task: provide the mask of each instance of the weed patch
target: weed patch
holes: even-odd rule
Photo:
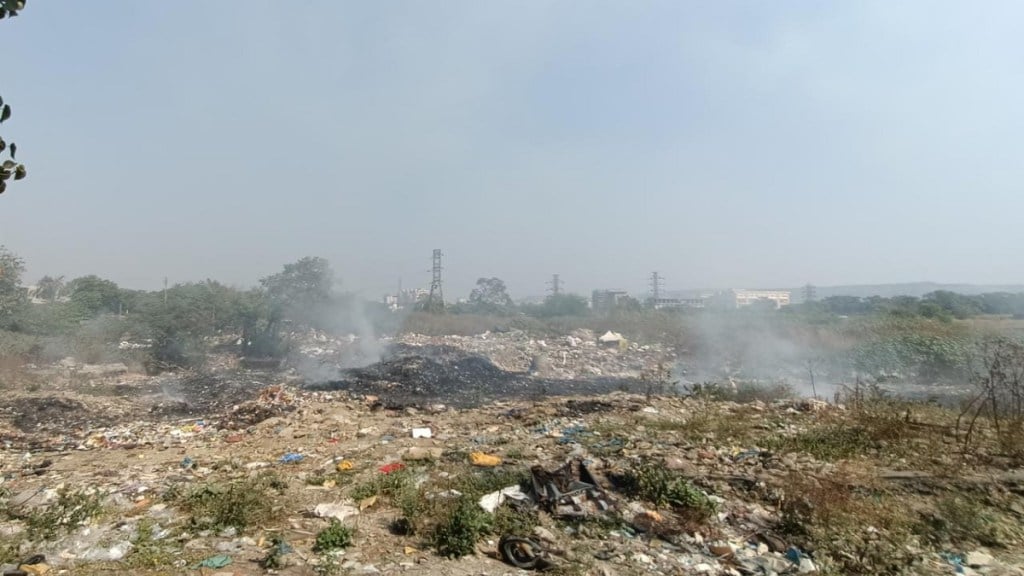
[[[1007,538],[1001,527],[999,514],[973,496],[962,494],[952,494],[939,499],[936,503],[936,513],[926,515],[922,531],[930,541],[938,545],[950,544],[963,547],[976,543],[991,547],[1002,547],[1006,545]]]
[[[72,490],[65,488],[59,491],[56,501],[44,507],[34,510],[22,518],[25,522],[29,539],[35,541],[52,539],[63,533],[72,529],[101,514],[103,510],[102,505],[104,494],[82,490]]]
[[[763,441],[764,447],[769,450],[783,452],[800,452],[809,454],[820,460],[832,461],[846,459],[864,455],[875,448],[876,444],[869,433],[864,428],[857,426],[835,425],[828,425],[810,429],[790,437],[776,436],[768,437]]]
[[[682,516],[684,523],[695,526],[705,524],[717,512],[717,506],[705,493],[693,485],[676,471],[670,470],[654,462],[645,462],[625,474],[620,480],[621,486],[626,493],[660,507],[671,507]]]
[[[126,561],[129,566],[136,569],[153,569],[173,565],[173,556],[171,547],[157,539],[157,528],[154,522],[148,518],[139,522],[136,534],[132,541],[133,547]]]
[[[457,558],[469,555],[474,553],[476,542],[492,529],[492,517],[481,509],[472,498],[463,497],[458,499],[456,503],[434,528],[430,540],[432,545],[440,555],[452,558]]]
[[[781,519],[779,530],[801,548],[816,550],[815,560],[825,569],[830,567],[835,573],[854,574],[903,573],[916,558],[908,546],[912,541],[912,515],[897,497],[862,487],[855,489],[845,483],[810,479],[794,473],[785,480],[786,493],[781,506]]]
[[[357,501],[373,496],[385,496],[393,500],[411,490],[415,491],[415,480],[413,471],[407,468],[403,468],[386,474],[382,473],[375,476],[371,479],[354,486],[349,495]]]
[[[209,483],[196,487],[184,494],[176,494],[175,497],[190,514],[192,525],[200,529],[212,529],[217,530],[229,527],[244,530],[272,517],[274,495],[281,493],[286,485],[277,475],[270,474],[226,483]]]
[[[332,519],[330,525],[318,533],[316,537],[313,549],[316,552],[328,552],[346,548],[352,544],[353,536],[353,529],[344,525],[335,519]]]

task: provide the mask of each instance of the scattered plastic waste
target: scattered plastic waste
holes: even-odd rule
[[[502,461],[500,457],[482,452],[471,452],[469,456],[470,463],[475,466],[484,467],[494,467],[500,465]]]
[[[261,563],[264,568],[271,569],[283,568],[285,565],[284,556],[293,552],[293,547],[280,537],[276,537],[272,539],[272,545],[267,554],[264,558]]]
[[[354,464],[351,460],[344,459],[336,464],[336,470],[339,472],[349,471],[354,468]]]
[[[363,499],[358,502],[358,507],[360,512],[361,512],[375,505],[378,499],[378,495],[373,495]]]
[[[4,576],[25,576],[30,575],[37,576],[41,576],[49,573],[50,567],[46,562],[45,556],[36,554],[19,564],[17,570],[8,570],[4,572]]]
[[[290,452],[283,455],[279,460],[280,463],[285,464],[299,463],[304,459],[304,455],[300,453]]]
[[[949,564],[954,567],[956,574],[961,574],[965,573],[965,558],[962,554],[950,553],[941,553],[940,556]]]
[[[432,430],[429,428],[413,428],[411,432],[412,438],[428,438],[426,439],[432,438]]]
[[[195,467],[195,461],[191,458],[186,456],[180,463],[180,467],[183,469],[190,469]]]
[[[404,464],[400,462],[391,462],[393,463],[386,464],[380,467],[379,471],[384,474],[390,474],[401,470],[405,468]]]
[[[742,451],[735,451],[733,455],[733,462],[740,462],[747,459],[759,456],[761,454],[761,450],[755,448]]]
[[[519,501],[527,501],[531,500],[531,496],[523,491],[519,485],[513,485],[491,493],[487,494],[480,498],[479,503],[480,507],[491,514],[508,499]]]
[[[561,436],[557,441],[558,444],[563,444],[575,443],[579,441],[579,438],[587,434],[585,427],[581,425],[574,425],[564,428],[561,432]]]
[[[207,558],[201,561],[194,566],[194,569],[205,568],[222,568],[232,564],[232,559],[229,555],[218,555]]]
[[[359,509],[351,505],[338,503],[322,503],[315,506],[313,513],[320,518],[335,519],[339,521],[343,521],[349,517],[359,515]]]

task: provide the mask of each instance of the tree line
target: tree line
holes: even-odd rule
[[[835,315],[856,316],[885,314],[900,316],[919,316],[941,320],[962,319],[984,315],[998,315],[1024,318],[1024,293],[997,292],[974,295],[968,295],[942,290],[926,294],[920,298],[911,296],[879,297],[832,296],[818,301],[807,302],[793,308],[794,311]]]

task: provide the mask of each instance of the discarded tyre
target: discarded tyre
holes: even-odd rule
[[[526,538],[510,536],[503,536],[499,541],[499,548],[502,558],[508,563],[518,568],[530,570],[537,569],[541,563],[543,551],[539,545],[531,540]]]

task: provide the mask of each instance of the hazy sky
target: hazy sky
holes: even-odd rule
[[[516,297],[542,293],[551,273],[560,273],[570,291],[614,286],[641,291],[652,269],[666,276],[666,287],[759,287],[912,281],[1024,283],[1020,254],[1024,241],[1024,34],[1021,2],[880,2],[568,1],[548,2],[134,1],[92,2],[52,0],[32,3],[16,20],[0,22],[4,72],[0,93],[15,111],[0,133],[17,144],[30,176],[0,196],[0,243],[29,260],[29,281],[43,274],[98,274],[130,287],[154,288],[163,283],[214,278],[245,286],[305,254],[330,258],[344,286],[375,297],[402,279],[406,287],[428,284],[431,248],[446,251],[447,296],[464,296],[478,276],[500,276]]]

